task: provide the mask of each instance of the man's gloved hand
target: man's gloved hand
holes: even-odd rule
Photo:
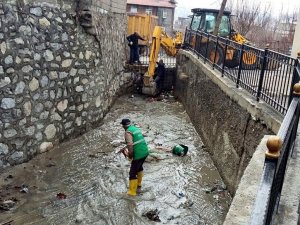
[[[131,41],[128,43],[131,45],[133,45],[133,42]]]

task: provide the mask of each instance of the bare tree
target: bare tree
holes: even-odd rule
[[[216,22],[216,24],[213,34],[216,35],[218,34],[219,28],[221,21],[224,10],[226,6],[227,0],[223,0],[221,6],[221,7],[218,14]]]

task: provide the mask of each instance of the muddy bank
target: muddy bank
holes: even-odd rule
[[[141,97],[122,96],[117,101],[99,128],[87,133],[76,139],[62,144],[50,152],[38,156],[29,162],[6,170],[0,177],[1,192],[0,196],[2,201],[10,199],[17,201],[16,206],[9,211],[1,211],[0,222],[14,220],[13,225],[30,224],[98,224],[156,224],[143,215],[152,210],[156,210],[162,224],[222,224],[229,206],[231,199],[208,153],[204,151],[203,146],[182,105],[174,101],[159,102]],[[143,185],[148,191],[135,198],[125,198],[122,193],[126,192],[128,183],[128,174],[130,162],[121,155],[115,153],[122,145],[123,131],[119,123],[123,117],[128,117],[143,130],[151,150],[151,154],[144,166],[145,175]],[[167,151],[176,144],[183,144],[189,146],[189,151],[186,157],[174,156]],[[23,184],[28,188],[28,193],[20,193]],[[65,199],[57,199],[58,192],[66,195]]]

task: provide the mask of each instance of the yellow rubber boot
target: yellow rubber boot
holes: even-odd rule
[[[131,196],[136,196],[137,192],[136,194],[137,189],[138,181],[137,179],[131,179],[133,180],[129,180],[129,188],[127,194]]]
[[[142,184],[141,186],[142,182],[142,179],[144,175],[143,171],[139,172],[137,174],[138,185],[138,188],[141,188]]]

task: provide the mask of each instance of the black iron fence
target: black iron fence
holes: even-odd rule
[[[285,173],[289,157],[293,154],[300,113],[300,84],[295,88],[296,94],[293,98],[277,135],[269,138],[267,144],[268,149],[266,155],[263,171],[262,178],[256,198],[249,225],[267,225],[272,224],[272,220],[273,220],[278,208],[280,200],[282,188],[284,181]],[[299,70],[297,75],[300,75]]]
[[[257,101],[262,100],[270,105],[280,113],[285,114],[291,101],[291,92],[293,85],[298,81],[295,77],[296,60],[288,56],[272,51],[267,48],[263,50],[256,48],[253,46],[240,44],[234,41],[198,31],[194,31],[187,29],[185,35],[184,46],[195,53],[198,57],[202,59],[204,63],[208,63],[212,65],[212,68],[220,71],[222,76],[226,76],[236,83],[236,88],[240,87],[245,89],[251,94],[256,97]]]
[[[165,52],[163,48],[161,48],[158,54],[158,62],[161,58],[162,59],[164,63],[167,68],[175,68],[176,66],[176,57],[168,56],[166,52]],[[149,65],[149,61],[150,51],[151,46],[144,46],[140,47],[140,61],[142,65]]]

